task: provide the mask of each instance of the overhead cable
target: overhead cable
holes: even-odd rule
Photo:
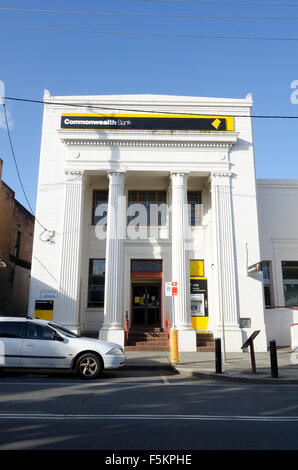
[[[26,102],[33,103],[46,104],[54,106],[74,107],[79,108],[84,108],[103,110],[114,111],[115,113],[115,108],[120,111],[131,112],[141,112],[154,114],[158,114],[181,115],[181,112],[164,111],[148,110],[148,109],[120,107],[117,105],[109,106],[95,105],[88,103],[78,103],[62,102],[51,100],[52,101],[43,100],[29,99],[13,97],[5,97],[6,100]],[[298,116],[292,115],[253,115],[255,114],[243,115],[231,114],[231,116],[239,118],[247,117],[251,118],[272,119],[298,119]],[[198,116],[198,113],[191,113],[187,112],[186,114],[189,115]]]

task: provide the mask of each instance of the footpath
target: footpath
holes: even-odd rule
[[[186,352],[180,353],[180,361],[176,364],[171,364],[170,359],[170,352],[144,352],[126,351],[127,361],[125,368],[156,369],[166,369],[174,371],[188,377],[208,380],[229,380],[243,382],[277,384],[298,384],[298,351],[294,352],[289,348],[277,349],[278,378],[273,378],[271,371],[270,352],[255,353],[256,373],[252,372],[250,352],[230,353],[226,353],[226,358],[222,360],[222,373],[216,373],[215,357],[215,353],[199,352]]]

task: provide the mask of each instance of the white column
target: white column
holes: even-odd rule
[[[108,173],[109,181],[108,211],[107,218],[106,251],[105,270],[105,286],[104,309],[104,323],[99,335],[101,339],[117,343],[124,346],[124,330],[123,307],[123,241],[125,237],[126,215],[126,207],[124,193],[124,173],[120,172],[112,171]]]
[[[81,255],[82,222],[84,184],[84,175],[83,171],[66,171],[66,182],[65,205],[63,230],[62,239],[62,249],[60,279],[60,296],[58,305],[59,309],[55,314],[55,320],[75,331],[80,331],[79,317],[80,289]]]
[[[222,337],[225,343],[225,350],[230,351],[241,350],[241,331],[239,325],[237,294],[236,263],[235,254],[235,243],[233,225],[231,186],[231,172],[212,173],[212,203],[213,225],[213,235],[214,241],[216,284],[217,306],[217,310],[213,316],[212,323],[215,336]]]
[[[187,250],[188,218],[187,197],[187,174],[179,172],[175,173],[171,173],[172,187],[172,281],[178,282],[178,295],[173,297],[173,319],[175,324],[175,328],[178,329],[179,347],[180,351],[196,351],[196,334],[191,325],[190,296],[190,280],[189,257]]]

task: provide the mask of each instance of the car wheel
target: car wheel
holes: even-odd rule
[[[101,366],[100,359],[94,354],[90,353],[86,353],[84,354],[78,358],[75,369],[76,374],[80,377],[86,379],[94,379],[98,376],[101,371]]]

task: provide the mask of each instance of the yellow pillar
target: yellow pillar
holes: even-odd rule
[[[179,348],[178,345],[178,330],[170,330],[170,359],[171,363],[176,364],[180,362]]]

